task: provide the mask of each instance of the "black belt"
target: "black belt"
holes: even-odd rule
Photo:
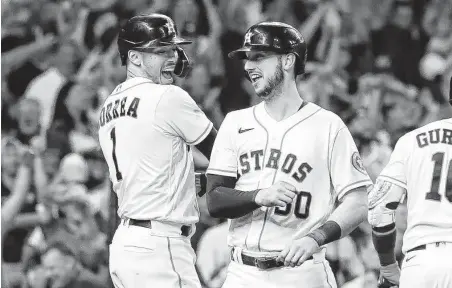
[[[424,250],[426,250],[426,245],[424,244],[422,245],[420,245],[413,248],[407,251],[407,253],[415,251]],[[438,246],[443,243],[446,243],[444,242],[434,242],[430,244],[436,244],[434,245]]]
[[[129,219],[129,225],[142,227],[152,229],[152,224],[151,220],[145,220]],[[191,230],[191,226],[186,225],[182,225],[181,228],[181,235],[186,237],[189,235],[190,235]]]
[[[278,256],[268,257],[255,257],[246,255],[242,253],[241,252],[241,257],[243,264],[260,268],[265,270],[268,269],[276,268],[284,266],[284,262],[280,262],[276,260]],[[312,256],[305,260],[312,260],[314,256]],[[233,257],[232,260],[234,260]]]

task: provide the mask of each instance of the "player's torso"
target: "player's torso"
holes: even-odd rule
[[[282,121],[276,122],[265,113],[263,105],[256,106],[244,121],[237,131],[237,164],[239,176],[236,188],[240,190],[251,191],[257,189],[267,188],[279,181],[284,181],[293,185],[300,192],[292,204],[282,208],[257,209],[253,213],[232,221],[232,231],[229,243],[235,246],[241,246],[250,250],[263,251],[274,251],[281,250],[284,244],[292,238],[306,233],[330,214],[333,204],[333,199],[328,169],[329,133],[328,123],[319,121],[322,108],[312,104],[308,104],[297,113]]]
[[[162,129],[155,114],[159,101],[169,86],[157,85],[144,78],[134,78],[119,85],[106,100],[101,111],[100,120],[99,138],[102,150],[109,166],[110,178],[119,201],[118,215],[136,219],[152,219],[186,223],[195,223],[198,218],[193,181],[187,181],[193,177],[193,161],[190,149],[181,139]],[[178,210],[174,211],[177,204]]]
[[[407,206],[408,210],[407,223],[407,228],[404,238],[404,251],[420,245],[440,241],[447,241],[452,242],[452,119],[436,122],[420,129],[409,136],[413,139],[407,139],[407,143],[412,143],[411,152],[406,161],[407,193]]]

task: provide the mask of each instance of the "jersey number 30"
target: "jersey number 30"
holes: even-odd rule
[[[441,177],[443,173],[443,169],[447,169],[446,181],[445,186],[445,196],[449,202],[452,202],[452,160],[444,165],[444,157],[445,153],[441,152],[437,152],[432,156],[432,160],[434,163],[434,167],[433,171],[431,187],[430,192],[427,193],[425,199],[436,201],[441,201],[442,195],[438,193],[440,192]]]
[[[116,135],[115,126],[111,131],[110,135],[112,142],[113,146],[112,151],[112,157],[115,169],[117,182],[122,180],[122,175],[119,169],[117,161],[116,152],[115,153],[116,147]]]
[[[298,218],[300,219],[304,219],[308,218],[312,195],[311,197],[311,194],[307,192],[302,191],[300,192],[299,192],[296,198],[294,215]],[[276,207],[275,210],[275,214],[277,215],[286,216],[291,212],[292,204],[288,203],[285,208]]]

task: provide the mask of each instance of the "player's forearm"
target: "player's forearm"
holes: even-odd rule
[[[225,218],[232,219],[241,217],[253,211],[259,207],[254,201],[258,191],[242,191],[234,189],[237,181],[236,177],[225,176],[214,174],[207,174],[207,205],[210,215],[215,218]]]
[[[358,187],[349,192],[344,198],[341,204],[335,209],[326,223],[320,227],[311,232],[307,236],[312,238],[321,246],[337,240],[347,235],[366,219],[367,215],[367,192],[365,187]]]
[[[369,221],[372,227],[372,238],[374,246],[378,254],[381,266],[386,266],[396,262],[395,255],[395,243],[397,234],[394,221],[395,219],[395,212],[405,192],[404,188],[378,178],[373,188],[370,192],[368,198],[369,198],[368,203],[369,209],[368,213]]]
[[[259,207],[254,200],[258,190],[254,191],[242,191],[230,188],[220,186],[216,187],[207,193],[207,205],[210,215],[215,218],[225,218],[232,219],[241,217],[253,211]]]
[[[335,221],[341,228],[341,238],[347,235],[351,232],[358,227],[358,225],[367,219],[367,213],[368,209],[367,202],[367,191],[366,187],[359,187],[354,189],[344,196],[343,200],[330,216],[329,220]]]
[[[392,264],[396,262],[395,253],[394,251],[396,238],[396,233],[395,222],[386,226],[380,227],[372,227],[372,238],[374,246],[378,254],[379,259],[382,266],[386,266]]]

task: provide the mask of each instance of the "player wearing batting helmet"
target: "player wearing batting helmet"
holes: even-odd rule
[[[171,48],[165,51],[175,52],[177,59],[176,63],[171,63],[175,66],[169,65],[174,71],[164,66],[158,67],[162,73],[158,76],[164,76],[163,82],[169,82],[165,79],[170,79],[171,73],[179,77],[185,77],[189,71],[190,66],[190,62],[184,50],[179,46],[193,43],[178,36],[176,27],[172,19],[167,16],[159,14],[137,16],[133,17],[127,21],[124,27],[120,30],[117,42],[122,64],[125,66],[128,60],[135,64],[133,57],[129,60],[129,51],[150,52],[159,47],[166,47]],[[150,77],[156,77],[151,74]]]
[[[213,217],[230,218],[228,244],[231,249],[231,261],[224,287],[298,287],[305,285],[312,287],[336,287],[336,281],[325,256],[325,245],[346,235],[365,219],[367,214],[367,189],[372,183],[363,165],[349,130],[337,115],[303,99],[303,94],[298,92],[296,82],[297,75],[303,74],[306,58],[306,43],[302,35],[292,26],[278,22],[263,22],[250,27],[245,35],[242,47],[230,53],[230,57],[238,57],[244,60],[244,68],[256,93],[263,101],[253,107],[229,113],[224,120],[218,133],[207,172],[207,201],[209,211]]]
[[[189,70],[189,60],[181,46],[191,42],[179,37],[173,20],[161,13],[131,17],[121,30],[118,39],[118,47],[122,63],[127,68],[127,79],[116,87],[103,105],[99,118],[99,140],[103,154],[108,165],[114,192],[118,197],[118,214],[121,219],[110,246],[110,274],[115,287],[186,287],[197,288],[201,287],[194,265],[195,260],[190,238],[194,232],[194,225],[199,219],[199,209],[196,202],[194,165],[191,146],[195,146],[209,159],[216,133],[214,127],[187,92],[173,85],[173,76],[184,77]]]
[[[305,64],[307,55],[307,45],[299,31],[287,24],[276,22],[265,22],[254,25],[247,30],[245,37],[243,47],[229,53],[229,57],[235,57],[241,59],[247,59],[247,52],[254,51],[261,51],[272,52],[280,54],[293,54],[296,58],[294,66],[294,76],[299,75],[304,73]]]

